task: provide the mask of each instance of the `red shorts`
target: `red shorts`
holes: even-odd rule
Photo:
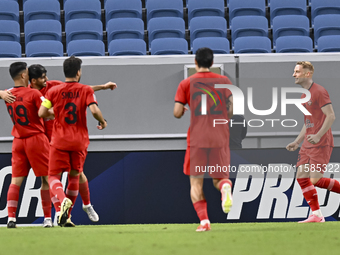
[[[31,167],[32,167],[36,177],[44,176],[48,175],[49,149],[49,142],[47,136],[43,133],[42,133],[26,138],[20,139],[15,137],[12,144],[12,177],[22,177],[27,176]]]
[[[298,157],[297,167],[301,166],[299,165],[309,164],[311,172],[312,170],[324,173],[326,169],[330,159],[333,148],[334,147],[328,146],[322,146],[324,147],[303,148],[303,146],[300,150]]]
[[[81,151],[65,151],[54,148],[56,147],[50,146],[50,153],[49,170],[48,174],[51,175],[57,175],[63,172],[68,172],[71,170],[75,170],[79,172],[83,172],[83,167],[87,154],[87,150]]]
[[[212,178],[221,179],[229,179],[230,161],[230,153],[229,149],[221,148],[204,148],[190,147],[188,146],[186,151],[184,165],[183,164],[184,174],[192,176],[196,176],[201,175],[208,173]]]

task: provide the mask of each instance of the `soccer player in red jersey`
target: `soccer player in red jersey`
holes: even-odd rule
[[[98,129],[103,129],[108,125],[103,117],[101,112],[97,105],[93,89],[91,87],[79,83],[81,75],[81,65],[82,61],[78,58],[72,56],[65,60],[63,66],[65,77],[65,83],[51,89],[46,93],[45,98],[39,110],[39,117],[48,117],[49,113],[49,109],[53,108],[55,116],[55,122],[53,128],[50,150],[48,179],[52,195],[57,197],[61,204],[60,215],[58,223],[62,225],[70,221],[70,216],[71,208],[75,201],[79,191],[79,175],[83,170],[83,166],[87,153],[87,148],[89,144],[89,138],[86,119],[86,110],[88,106],[95,119],[99,121]],[[65,196],[60,180],[61,174],[65,171],[69,172],[68,179],[69,182]]]
[[[195,62],[197,73],[184,80],[179,84],[175,98],[174,115],[177,118],[181,118],[187,109],[184,105],[189,104],[191,112],[190,126],[187,137],[187,147],[184,165],[184,173],[190,177],[190,183],[191,187],[190,194],[193,205],[200,220],[200,224],[196,231],[207,231],[211,229],[207,211],[207,204],[203,190],[204,167],[220,166],[229,167],[230,163],[229,138],[229,125],[219,125],[213,126],[214,119],[221,119],[228,120],[232,115],[232,95],[230,91],[226,89],[214,89],[214,84],[232,84],[227,77],[210,72],[210,68],[213,63],[213,53],[211,49],[207,48],[202,48],[196,51]],[[213,179],[213,185],[222,193],[222,209],[225,213],[229,212],[232,205],[232,199],[231,190],[232,184],[229,178],[229,171],[223,172],[212,172],[208,172]],[[203,97],[206,104],[205,110],[202,106],[204,104]],[[228,103],[229,109],[226,108]]]
[[[7,228],[16,228],[16,211],[19,198],[20,187],[24,179],[28,174],[31,167],[37,177],[41,177],[42,181],[41,192],[42,204],[45,218],[44,223],[44,227],[52,227],[51,212],[51,202],[47,174],[48,176],[48,166],[49,146],[48,139],[45,133],[43,121],[38,115],[38,110],[41,104],[43,97],[39,91],[27,88],[28,84],[28,71],[27,64],[23,62],[16,62],[11,64],[9,71],[11,76],[14,81],[14,87],[8,90],[16,97],[13,103],[6,103],[7,109],[13,123],[12,135],[14,136],[12,147],[12,177],[7,196],[8,214],[8,221]],[[45,117],[52,117],[51,113],[48,111]],[[39,143],[39,149],[35,148]]]
[[[44,66],[39,64],[35,64],[28,67],[30,84],[29,87],[39,90],[44,97],[49,89],[64,83],[57,80],[48,80],[47,71]],[[83,202],[83,210],[87,213],[90,220],[94,222],[99,222],[99,217],[92,205],[90,199],[90,193],[89,188],[88,181],[84,172],[81,172],[79,179],[79,192]],[[95,91],[110,89],[113,90],[118,87],[115,83],[111,82],[107,82],[106,84],[101,85],[97,85],[89,86]],[[54,119],[44,119],[45,128],[46,134],[50,141],[51,141]],[[56,214],[58,218],[60,211],[60,201],[56,197],[52,197],[52,201],[56,209]]]
[[[298,182],[302,190],[304,197],[312,210],[312,214],[305,220],[299,223],[320,222],[324,222],[325,220],[321,212],[315,187],[324,188],[340,194],[340,184],[337,180],[323,177],[324,170],[326,171],[334,145],[333,137],[331,127],[335,119],[335,116],[329,95],[325,88],[313,82],[314,65],[307,61],[301,61],[296,63],[293,75],[295,79],[295,83],[300,85],[301,87],[309,90],[311,94],[311,99],[303,105],[312,115],[304,115],[304,126],[295,141],[287,145],[286,149],[290,151],[295,151],[303,140],[303,143],[299,153],[297,165],[298,168],[296,176]],[[307,95],[303,94],[301,98],[303,98]]]

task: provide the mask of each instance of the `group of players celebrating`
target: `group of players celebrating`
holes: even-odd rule
[[[86,110],[88,106],[98,124],[98,129],[105,129],[107,123],[98,107],[94,91],[105,89],[114,89],[118,86],[112,82],[101,85],[91,86],[80,84],[82,61],[72,55],[63,62],[65,81],[48,81],[45,68],[39,64],[28,66],[23,62],[14,62],[9,69],[15,87],[0,92],[0,97],[5,100],[8,111],[13,123],[12,134],[14,138],[12,146],[12,177],[7,196],[8,212],[8,228],[16,228],[16,211],[18,203],[20,187],[31,167],[37,177],[41,177],[41,196],[44,215],[43,227],[52,227],[51,210],[51,200],[54,205],[59,226],[75,227],[71,220],[71,211],[79,192],[83,201],[83,208],[93,222],[97,222],[100,218],[91,205],[88,182],[83,170],[89,139],[86,121]],[[228,89],[216,86],[216,84],[232,84],[227,77],[209,72],[213,62],[213,51],[208,48],[200,48],[195,55],[196,73],[179,84],[175,98],[174,113],[175,118],[181,118],[187,110],[185,104],[189,105],[191,112],[190,125],[187,138],[187,148],[184,164],[184,173],[190,177],[190,198],[201,222],[196,231],[207,231],[211,229],[203,187],[204,173],[197,170],[197,166],[217,165],[224,166],[230,165],[229,133],[228,125],[212,126],[213,119],[217,118],[229,120],[233,115],[233,97]],[[321,86],[313,82],[314,67],[310,62],[301,61],[296,63],[293,75],[297,84],[311,93],[311,99],[302,105],[312,114],[304,116],[304,126],[295,141],[287,145],[286,150],[296,151],[302,141],[303,143],[299,152],[296,177],[304,196],[312,211],[311,216],[299,223],[320,222],[325,221],[319,206],[316,187],[327,189],[340,194],[340,184],[337,180],[323,177],[334,146],[333,137],[331,129],[335,116],[328,92]],[[229,178],[229,171],[209,173],[215,187],[221,192],[222,207],[223,213],[228,213],[231,209],[233,201],[232,194],[232,183]],[[68,172],[68,185],[65,193],[60,179],[63,172]]]
[[[79,192],[83,201],[83,208],[93,222],[97,222],[99,217],[91,204],[89,188],[87,179],[83,172],[83,167],[87,153],[87,148],[89,144],[89,138],[86,117],[86,109],[89,108],[93,116],[98,122],[98,129],[105,129],[107,123],[98,107],[94,91],[105,89],[114,89],[118,86],[112,81],[102,85],[88,86],[79,83],[82,74],[81,65],[81,59],[71,56],[64,61],[63,66],[65,77],[65,82],[57,81],[48,81],[46,69],[40,65],[32,65],[28,68],[26,62],[15,62],[10,65],[9,71],[15,86],[5,91],[0,91],[1,98],[5,100],[8,111],[13,123],[12,134],[14,138],[12,146],[12,177],[7,195],[8,215],[7,228],[16,228],[16,213],[19,197],[20,186],[32,167],[36,177],[41,177],[41,197],[44,216],[43,227],[53,227],[51,216],[51,200],[55,207],[58,225],[66,227],[74,227],[71,218],[71,211]],[[68,172],[68,184],[65,194],[60,178],[64,171]]]

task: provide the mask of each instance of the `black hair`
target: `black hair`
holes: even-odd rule
[[[41,77],[42,77],[42,75],[47,73],[47,71],[44,66],[43,66],[39,64],[36,64],[29,66],[28,70],[29,74],[29,80],[32,84],[32,79],[37,79]]]
[[[82,60],[78,58],[74,57],[76,56],[71,56],[64,61],[63,66],[64,74],[66,78],[72,78],[76,77],[77,73],[81,68]]]
[[[213,51],[209,48],[204,47],[206,48],[201,48],[196,51],[195,61],[196,59],[198,66],[198,67],[209,68],[212,66],[213,62]]]
[[[27,67],[27,63],[23,62],[15,62],[11,64],[9,70],[11,76],[13,80],[17,78],[17,76],[23,72]]]

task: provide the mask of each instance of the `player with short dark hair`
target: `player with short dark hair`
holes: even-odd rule
[[[59,85],[63,84],[63,82],[56,80],[48,80],[47,71],[44,66],[38,64],[34,64],[28,67],[29,73],[29,77],[30,83],[29,87],[39,90],[43,96],[52,88]],[[94,222],[99,222],[99,217],[92,205],[90,199],[90,194],[88,182],[86,175],[82,172],[79,178],[79,192],[81,196],[83,203],[83,210],[87,213],[90,220]],[[115,83],[111,82],[107,82],[106,84],[101,85],[97,85],[89,86],[95,91],[110,89],[113,90],[118,87]],[[54,119],[44,119],[45,129],[47,137],[51,141]],[[52,197],[52,201],[56,209],[56,214],[58,218],[60,211],[60,201],[56,197]]]
[[[321,212],[318,200],[317,192],[314,186],[327,189],[340,194],[340,184],[337,180],[322,177],[327,168],[334,145],[333,137],[331,127],[335,119],[335,115],[329,95],[326,89],[313,81],[314,66],[309,61],[298,61],[295,66],[293,76],[295,79],[295,83],[300,85],[301,87],[310,91],[311,97],[309,101],[302,105],[312,114],[304,116],[304,126],[295,141],[287,145],[286,149],[290,151],[295,151],[303,140],[303,143],[299,153],[297,165],[298,168],[296,176],[298,182],[302,190],[304,197],[312,210],[312,214],[305,220],[298,223],[320,222],[324,222],[325,220]],[[305,93],[300,98],[306,98]]]
[[[27,88],[28,84],[28,70],[26,62],[15,62],[10,65],[9,71],[14,83],[14,87],[8,90],[16,97],[15,103],[6,103],[8,111],[13,123],[12,135],[14,136],[12,147],[12,177],[7,196],[8,214],[8,221],[7,228],[16,228],[16,211],[19,198],[20,187],[24,179],[28,174],[31,167],[37,177],[41,177],[42,181],[41,191],[42,205],[45,218],[43,227],[52,227],[51,212],[51,202],[47,174],[48,176],[48,164],[49,146],[48,139],[45,133],[43,121],[38,115],[38,110],[41,104],[43,97],[39,91]],[[48,111],[45,117],[51,117],[52,113]],[[36,149],[37,144],[39,144],[39,150]]]
[[[89,107],[95,119],[99,121],[98,129],[104,129],[107,125],[97,104],[93,89],[88,86],[79,83],[81,75],[81,60],[72,56],[64,61],[65,78],[65,83],[51,89],[46,93],[45,98],[39,110],[39,117],[47,117],[49,109],[53,108],[55,116],[55,122],[53,128],[50,150],[49,173],[49,183],[52,194],[57,197],[61,204],[60,215],[58,223],[62,225],[70,221],[70,217],[71,208],[75,201],[79,191],[79,174],[83,171],[83,167],[87,153],[87,148],[89,144],[89,138],[86,119],[86,109]],[[65,194],[60,179],[61,175],[65,171],[69,172],[68,177],[69,183]]]
[[[191,112],[190,127],[188,131],[187,142],[187,147],[184,165],[184,173],[190,177],[190,183],[191,187],[190,194],[193,205],[200,220],[200,224],[196,231],[206,231],[210,230],[210,223],[207,211],[207,204],[203,190],[203,180],[206,167],[220,166],[229,168],[230,162],[229,137],[229,129],[228,125],[221,125],[213,126],[214,119],[223,119],[228,120],[232,115],[232,94],[227,88],[219,89],[214,87],[215,84],[231,84],[230,80],[225,76],[210,72],[210,68],[213,63],[213,53],[211,49],[207,48],[202,48],[197,50],[195,60],[196,69],[197,73],[184,80],[179,84],[175,98],[174,115],[177,118],[181,118],[187,109],[184,105],[189,104]],[[213,179],[213,183],[216,188],[221,191],[222,199],[222,209],[225,213],[229,212],[232,205],[232,199],[231,190],[232,184],[229,178],[229,170],[225,172],[208,172]]]

